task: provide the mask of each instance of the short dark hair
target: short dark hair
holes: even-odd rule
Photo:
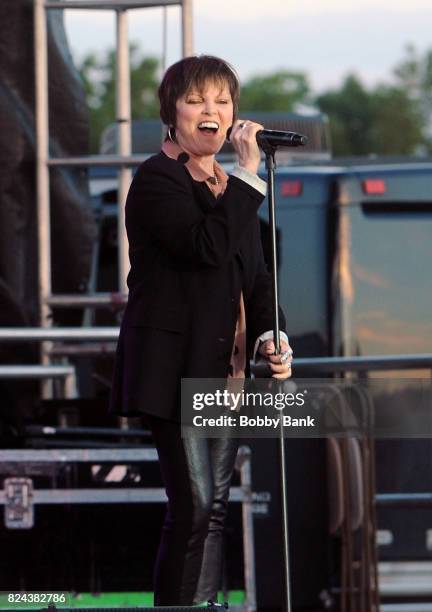
[[[233,121],[237,115],[240,90],[238,77],[232,66],[227,62],[218,57],[207,55],[185,57],[168,68],[159,87],[158,93],[160,102],[160,115],[164,124],[175,127],[176,121],[176,103],[178,99],[194,88],[202,91],[206,83],[211,81],[222,86],[227,84],[233,101]]]

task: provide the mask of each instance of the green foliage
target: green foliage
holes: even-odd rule
[[[370,152],[370,142],[369,127],[372,122],[372,112],[370,96],[355,75],[349,75],[340,90],[333,90],[318,97],[316,101],[320,110],[329,116],[332,141],[335,153],[340,155],[357,154],[361,155]]]
[[[410,100],[409,93],[400,87],[394,86],[380,85],[374,91],[372,97],[374,128],[372,132],[372,150],[385,155],[394,154],[408,155],[418,152],[424,141],[422,118],[417,100]]]
[[[395,68],[392,81],[368,89],[355,74],[347,76],[340,87],[323,93],[313,100],[307,76],[302,73],[283,69],[271,74],[253,76],[242,85],[239,111],[257,111],[294,112],[299,105],[312,103],[329,116],[333,150],[336,155],[396,154],[408,154],[422,152],[432,152],[432,49],[421,56],[412,45],[406,48],[405,56]],[[90,53],[81,63],[79,69],[84,85],[91,115],[91,152],[98,152],[101,132],[115,120],[115,51],[109,51],[100,57]],[[130,52],[131,76],[131,107],[133,119],[158,117],[158,103],[157,96],[159,61],[153,57],[143,57],[136,45],[132,45]]]
[[[316,102],[321,111],[329,115],[333,151],[335,155],[398,154],[413,154],[423,142],[423,122],[417,99],[411,99],[409,92],[405,87],[398,85],[379,85],[368,91],[356,76],[348,75],[339,90],[330,91],[317,97]]]
[[[404,89],[411,100],[416,103],[423,123],[424,139],[425,148],[428,153],[432,153],[432,50],[427,50],[423,56],[419,55],[413,45],[408,45],[405,50],[405,57],[395,68],[394,73],[396,80],[400,87]]]
[[[300,73],[283,70],[267,75],[257,75],[251,78],[241,86],[240,111],[273,111],[292,112],[297,104],[306,102],[310,91],[310,89],[306,75]]]
[[[100,138],[103,131],[107,126],[115,121],[115,73],[115,51],[108,51],[101,57],[91,54],[87,55],[79,66],[78,70],[83,82],[89,107],[90,117],[90,153],[97,153],[99,149]],[[140,54],[136,45],[130,46],[131,109],[132,119],[149,118],[159,117],[159,107],[157,97],[159,61],[153,57],[143,58]]]

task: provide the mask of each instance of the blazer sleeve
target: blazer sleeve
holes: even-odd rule
[[[254,284],[251,292],[246,301],[245,305],[247,320],[247,339],[249,355],[252,355],[256,339],[262,334],[273,329],[272,279],[265,263],[262,246],[260,231],[259,220],[256,218],[256,228],[254,244],[256,245],[258,261]],[[286,319],[283,311],[279,306],[279,313],[280,331],[286,332]]]
[[[177,259],[213,267],[218,267],[231,260],[238,250],[245,231],[265,197],[250,185],[235,176],[230,176],[226,189],[216,206],[204,211],[196,200],[191,182],[182,164],[174,160],[167,159],[165,164],[143,164],[135,176],[126,202],[126,224],[130,241],[134,243],[134,236],[140,236],[142,241],[143,233],[160,243],[164,249]]]

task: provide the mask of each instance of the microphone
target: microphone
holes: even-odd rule
[[[308,140],[307,136],[295,132],[276,130],[263,129],[258,131],[256,134],[257,145],[261,147],[266,145],[270,145],[274,147],[294,147],[306,145]],[[227,132],[227,140],[229,140],[232,129],[231,126]]]
[[[256,134],[256,139],[259,146],[268,144],[274,147],[295,147],[305,145],[309,139],[305,136],[299,133],[287,131],[263,129],[265,130],[259,130]]]

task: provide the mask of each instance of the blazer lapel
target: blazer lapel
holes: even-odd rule
[[[198,201],[203,211],[206,212],[217,205],[217,200],[205,182],[205,181],[202,182],[191,179],[193,182],[193,187],[195,192],[197,196]]]

